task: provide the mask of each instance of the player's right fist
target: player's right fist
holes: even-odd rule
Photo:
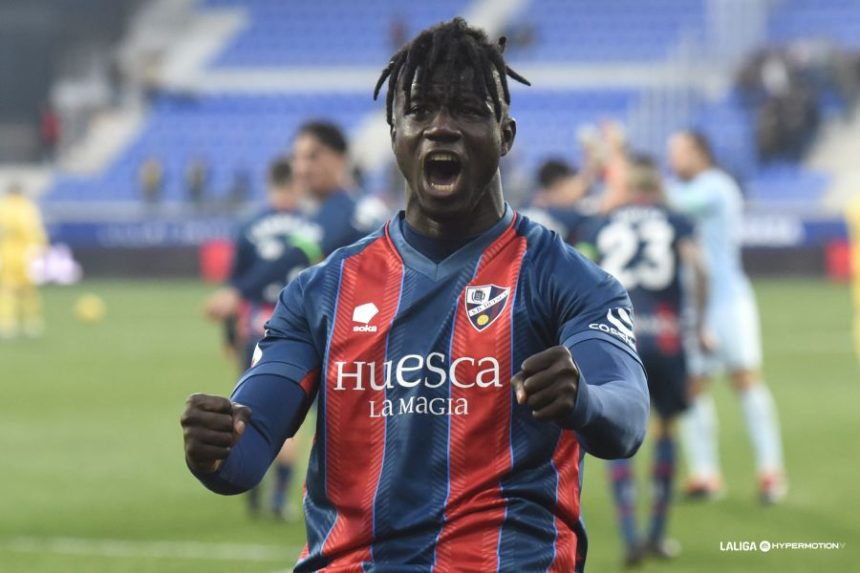
[[[203,394],[193,394],[187,400],[180,420],[183,430],[185,454],[187,463],[192,470],[202,473],[213,473],[219,470],[224,461],[243,433],[251,416],[251,410],[246,406],[232,402],[227,398],[219,396]]]

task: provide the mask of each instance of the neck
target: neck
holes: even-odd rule
[[[324,202],[325,200],[336,192],[340,190],[340,187],[336,186],[330,188],[311,190],[309,194],[314,200],[320,203]]]
[[[709,170],[713,167],[713,165],[706,163],[701,163],[697,168],[694,173],[692,177],[693,178],[697,177],[703,173]]]
[[[503,217],[505,212],[505,205],[498,174],[490,184],[479,200],[471,209],[467,209],[454,213],[435,213],[422,207],[415,193],[411,192],[408,197],[405,212],[405,218],[408,224],[419,233],[428,237],[452,239],[473,237],[489,229]]]

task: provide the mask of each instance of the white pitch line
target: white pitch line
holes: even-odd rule
[[[94,539],[55,537],[17,537],[0,543],[0,549],[29,553],[48,553],[113,557],[171,558],[234,561],[256,561],[260,562],[281,561],[291,562],[302,548],[292,546],[282,547],[269,545],[182,541],[154,541],[107,539]]]

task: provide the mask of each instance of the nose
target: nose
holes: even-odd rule
[[[458,141],[461,137],[461,134],[446,108],[442,107],[436,114],[431,123],[425,132],[425,136],[432,141],[449,143]]]

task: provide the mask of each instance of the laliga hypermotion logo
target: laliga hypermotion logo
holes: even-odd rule
[[[509,297],[510,288],[502,287],[495,285],[486,285],[466,288],[464,301],[468,319],[471,324],[479,333],[492,324],[502,313]]]

